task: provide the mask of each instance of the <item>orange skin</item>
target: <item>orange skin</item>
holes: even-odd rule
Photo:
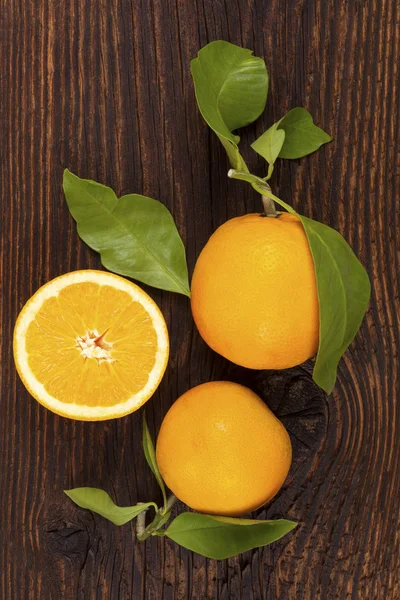
[[[157,440],[156,455],[159,470],[166,484],[176,496],[190,507],[200,512],[229,516],[244,514],[256,509],[274,497],[281,487],[289,471],[292,455],[290,438],[285,428],[263,401],[254,392],[243,386],[228,382],[211,382],[196,387],[183,394],[172,406],[165,417]]]
[[[264,217],[258,214],[251,214],[231,219],[221,226],[211,237],[198,258],[193,275],[191,289],[191,303],[193,316],[202,337],[211,348],[234,363],[251,369],[284,369],[300,364],[316,354],[319,340],[319,309],[314,266],[306,235],[299,219],[293,215],[284,212],[278,218]]]

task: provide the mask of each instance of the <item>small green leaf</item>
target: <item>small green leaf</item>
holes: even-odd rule
[[[272,126],[254,142],[251,146],[257,153],[264,157],[269,164],[267,179],[271,178],[274,164],[279,155],[285,140],[285,131],[281,129],[278,129],[278,122]]]
[[[134,506],[126,507],[120,507],[115,504],[107,493],[101,489],[86,487],[82,487],[69,490],[65,490],[65,494],[79,506],[84,509],[88,509],[98,514],[119,526],[124,524],[138,516],[138,515],[152,506],[157,510],[157,506],[154,502],[142,503]]]
[[[291,110],[288,114],[273,125],[252,144],[252,148],[259,154],[265,158],[271,167],[278,157],[289,159],[295,159],[303,157],[315,151],[322,145],[331,141],[331,137],[313,123],[313,120],[309,112],[303,108],[299,107]]]
[[[64,173],[64,191],[70,212],[77,223],[79,236],[93,249],[101,254],[102,265],[111,271],[133,278],[154,287],[190,296],[187,267],[184,247],[171,214],[165,206],[156,200],[143,196],[134,194],[126,195],[118,199],[112,189],[90,180],[81,179],[66,169]]]
[[[227,174],[233,178],[240,179],[251,183],[258,192],[267,196],[291,213],[298,216],[305,230],[314,262],[319,303],[319,319],[320,325],[319,348],[313,374],[314,381],[329,394],[332,390],[336,380],[338,362],[355,336],[362,322],[370,298],[370,282],[367,273],[344,238],[336,231],[328,226],[298,214],[294,209],[274,195],[267,188],[263,180],[246,172],[231,171]]]
[[[232,132],[256,120],[264,110],[268,91],[268,75],[264,61],[254,56],[251,50],[234,45],[222,40],[218,40],[210,43],[200,50],[197,57],[191,61],[191,71],[194,82],[196,98],[201,114],[209,126],[217,135],[227,152],[230,161],[233,167],[238,169],[247,170],[245,163],[238,150],[239,137]]]
[[[167,506],[167,500],[165,486],[157,465],[156,456],[154,445],[148,428],[145,416],[145,411],[143,411],[143,441],[142,439],[143,448],[146,460],[160,487],[162,492],[164,504],[164,510]]]
[[[186,512],[177,516],[167,529],[165,535],[173,541],[190,550],[209,558],[216,559],[226,559],[251,549],[263,546],[277,540],[295,528],[297,524],[291,521],[284,520],[268,521],[229,518]]]
[[[309,112],[305,108],[298,107],[289,111],[277,124],[278,129],[283,129],[285,133],[285,138],[283,146],[278,157],[289,159],[297,159],[305,156],[319,149],[321,145],[331,142],[332,138],[320,128],[315,125]]]

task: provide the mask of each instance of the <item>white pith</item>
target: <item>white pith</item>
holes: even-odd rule
[[[146,293],[134,284],[120,277],[107,272],[95,271],[76,271],[55,279],[38,290],[34,296],[27,303],[17,321],[14,340],[14,351],[17,368],[26,386],[34,397],[50,409],[61,414],[77,419],[81,418],[87,420],[101,420],[132,412],[148,399],[159,383],[163,374],[169,350],[169,344],[167,328],[163,317],[157,306]],[[102,285],[109,285],[130,295],[133,301],[139,302],[148,313],[157,335],[158,348],[155,363],[145,386],[137,393],[128,398],[124,402],[106,407],[97,407],[61,402],[47,392],[43,384],[38,381],[30,369],[25,343],[27,330],[45,300],[55,296],[64,288],[72,284],[90,282]]]
[[[101,345],[97,344],[97,339],[102,336],[95,328],[93,331],[89,331],[83,336],[78,336],[76,339],[76,346],[83,358],[90,359],[96,359],[99,364],[103,362],[113,362],[114,360],[111,355],[110,351],[113,345],[112,343],[103,341]]]

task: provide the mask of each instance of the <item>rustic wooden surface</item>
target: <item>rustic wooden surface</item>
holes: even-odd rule
[[[398,385],[398,252],[400,161],[400,81],[399,77],[400,7],[398,0],[202,0],[179,0],[0,0],[0,121],[2,381],[0,404],[0,599],[221,600],[398,600],[400,596],[399,554],[400,404],[395,402]],[[63,168],[113,186],[118,193],[137,192],[158,198],[172,210],[186,245],[190,269],[211,232],[226,219],[259,208],[259,200],[248,184],[228,180],[225,154],[198,114],[188,64],[201,46],[219,37],[251,48],[267,62],[272,82],[266,117],[243,133],[242,146],[253,171],[262,167],[248,145],[271,122],[291,107],[305,105],[335,141],[308,159],[280,164],[272,182],[276,192],[303,212],[341,230],[369,270],[373,284],[372,301],[361,331],[340,365],[338,384],[329,399],[312,384],[309,366],[282,373],[255,373],[236,368],[213,354],[197,336],[186,298],[149,289],[165,314],[172,336],[171,362],[162,385],[148,406],[149,425],[154,435],[171,403],[190,386],[212,379],[233,378],[258,390],[290,429],[296,456],[288,482],[272,504],[257,514],[269,518],[285,516],[301,523],[295,532],[274,545],[218,563],[190,553],[163,539],[137,543],[132,525],[119,528],[72,505],[62,490],[86,484],[106,488],[122,505],[159,496],[140,449],[140,414],[106,423],[76,423],[53,415],[31,399],[16,375],[11,354],[12,331],[17,314],[30,295],[47,280],[76,268],[100,268],[98,256],[79,241],[60,188]],[[268,307],[264,307],[279,316],[279,307]]]

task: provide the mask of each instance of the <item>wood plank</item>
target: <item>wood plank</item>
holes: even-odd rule
[[[0,407],[0,598],[16,600],[78,599],[159,600],[299,600],[397,600],[399,596],[400,437],[398,292],[400,148],[400,80],[399,76],[400,4],[395,0],[246,0],[230,3],[219,0],[155,0],[151,2],[123,0],[0,0],[0,97],[1,325],[2,373]],[[148,289],[163,310],[171,332],[171,359],[167,374],[147,410],[153,436],[172,402],[189,387],[211,379],[232,379],[258,390],[287,425],[294,443],[295,459],[288,482],[273,502],[257,514],[263,518],[288,517],[300,522],[298,530],[274,545],[219,563],[194,555],[161,538],[137,543],[132,525],[119,528],[74,506],[63,494],[63,489],[86,484],[106,488],[121,505],[160,497],[140,452],[140,414],[105,423],[78,423],[54,416],[31,399],[16,375],[11,355],[12,332],[17,314],[31,294],[48,279],[77,268],[100,268],[98,256],[79,241],[63,197],[61,186],[63,168],[112,186],[118,193],[137,192],[157,198],[171,209],[185,242],[190,270],[211,232],[228,218],[258,209],[259,199],[247,184],[226,179],[227,160],[215,137],[208,130],[197,111],[188,64],[205,42],[222,38],[251,48],[265,59],[272,79],[267,114],[242,134],[242,147],[251,170],[261,173],[264,165],[248,147],[257,135],[289,108],[303,104],[334,138],[334,142],[306,160],[280,163],[272,181],[275,192],[302,212],[337,228],[352,245],[372,276],[372,302],[361,331],[340,365],[338,384],[329,399],[312,383],[310,364],[284,373],[245,372],[212,353],[198,337],[186,298]],[[279,307],[265,307],[280,318]]]

